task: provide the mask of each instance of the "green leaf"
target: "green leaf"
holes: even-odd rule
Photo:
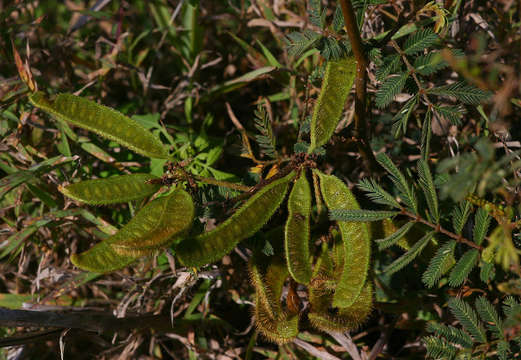
[[[330,219],[337,221],[349,221],[364,222],[377,221],[387,219],[400,214],[400,211],[380,211],[372,210],[356,209],[344,210],[338,209],[330,210]]]
[[[483,101],[487,100],[491,96],[491,92],[482,90],[474,86],[468,84],[464,82],[456,82],[448,85],[432,88],[428,90],[428,94],[438,95],[445,96],[452,96],[456,98],[466,104],[473,105],[479,105]]]
[[[426,329],[428,332],[436,334],[436,335],[445,337],[449,341],[453,343],[457,344],[465,348],[471,348],[474,342],[470,336],[464,331],[460,329],[456,328],[452,326],[447,326],[433,322],[429,322]]]
[[[438,248],[436,253],[431,260],[429,264],[427,269],[422,276],[422,281],[427,287],[432,288],[447,271],[453,266],[455,262],[454,255],[455,248],[457,243],[453,240],[450,240],[442,246]]]
[[[439,38],[437,34],[430,28],[424,28],[412,34],[405,42],[403,46],[404,51],[406,55],[411,55],[424,50],[434,45],[438,42]]]
[[[485,209],[480,207],[476,212],[475,219],[475,223],[473,231],[473,239],[476,244],[480,245],[484,239],[488,231],[489,226],[491,221],[491,218],[488,213]]]
[[[453,124],[455,125],[459,125],[460,123],[460,118],[466,113],[466,109],[463,107],[459,105],[455,106],[451,106],[449,105],[443,106],[433,105],[434,112],[438,114],[437,115],[442,117],[448,120]]]
[[[502,321],[493,305],[483,296],[476,299],[475,307],[482,320],[486,323],[487,328],[494,334],[497,339],[505,339],[504,334],[503,325]]]
[[[410,221],[404,224],[402,227],[392,234],[386,237],[387,238],[379,239],[375,240],[378,245],[378,249],[381,250],[385,249],[395,244],[407,234],[410,229],[414,226],[415,222]]]
[[[255,115],[255,126],[260,133],[260,135],[254,136],[262,152],[268,156],[275,159],[278,156],[276,148],[276,141],[275,137],[273,133],[272,126],[267,112],[262,104],[259,104],[257,108],[254,113]]]
[[[383,64],[377,68],[375,75],[376,75],[376,79],[381,82],[390,74],[399,70],[401,65],[401,59],[400,55],[392,55],[385,58],[384,59]]]
[[[404,87],[406,81],[409,76],[409,73],[403,73],[403,74],[392,76],[385,80],[376,93],[375,103],[378,108],[384,108],[392,102],[396,95],[400,93]]]
[[[291,56],[299,57],[307,50],[315,46],[315,44],[321,39],[321,35],[309,29],[306,29],[301,32],[293,32],[287,35],[286,44],[287,42],[288,54]]]
[[[495,267],[493,262],[487,262],[482,260],[481,262],[480,269],[480,278],[483,282],[487,283],[488,281],[493,279],[495,275]]]
[[[425,344],[427,352],[427,356],[436,359],[453,359],[457,353],[457,349],[454,345],[450,344],[445,340],[432,335],[425,337],[422,339]]]
[[[397,259],[391,264],[384,268],[383,272],[390,275],[400,270],[407,265],[418,256],[433,237],[435,233],[434,231],[428,233],[419,240],[412,246],[410,250]]]
[[[420,159],[418,162],[418,166],[419,182],[425,196],[430,213],[429,219],[430,217],[436,225],[439,223],[439,214],[438,199],[432,176],[428,165],[426,161]]]
[[[421,55],[415,58],[413,66],[420,75],[427,76],[431,75],[447,67],[448,63],[444,60],[440,52],[431,52],[425,55]]]
[[[453,314],[459,321],[465,330],[469,332],[472,337],[477,341],[481,343],[486,343],[487,341],[485,331],[474,310],[467,303],[462,300],[458,298],[451,298],[448,302],[448,306]]]
[[[360,189],[368,193],[367,196],[373,201],[377,203],[390,206],[396,208],[400,209],[401,208],[399,204],[395,198],[381,187],[374,179],[365,178],[360,181],[358,185]]]
[[[28,97],[33,105],[56,117],[58,120],[70,123],[77,126],[94,132],[99,135],[116,142],[138,153],[148,157],[157,158],[168,158],[168,153],[167,149],[156,136],[146,130],[142,125],[113,109],[83,98],[69,94],[59,94],[54,101],[47,99],[43,92],[37,92]]]
[[[416,198],[412,188],[409,186],[407,181],[402,173],[385,153],[379,153],[376,157],[376,159],[383,168],[391,175],[391,179],[397,188],[399,192],[400,197],[407,207],[411,210],[416,214],[418,213]]]
[[[157,192],[162,185],[150,183],[151,180],[158,179],[157,177],[149,174],[130,174],[128,175],[115,176],[110,178],[89,180],[83,181],[63,187],[59,186],[58,190],[68,197],[78,201],[93,205],[102,205],[127,202],[144,198]]]
[[[461,233],[470,213],[471,207],[472,209],[471,203],[467,201],[464,201],[459,204],[459,206],[454,208],[451,215],[453,222],[453,226],[455,230],[456,234],[461,235]]]
[[[432,131],[431,127],[432,123],[432,112],[429,108],[424,119],[422,128],[421,147],[421,158],[426,161],[429,159],[430,151],[430,144],[432,135]]]
[[[311,122],[311,129],[310,133],[311,145],[308,151],[310,153],[317,148],[327,143],[332,135],[341,117],[345,102],[355,79],[356,61],[352,56],[347,58],[343,58],[337,61],[328,61],[321,91],[315,106]]]
[[[468,276],[472,270],[476,266],[479,255],[479,251],[476,249],[470,249],[460,258],[452,270],[450,274],[448,282],[450,286],[455,287],[461,285]]]

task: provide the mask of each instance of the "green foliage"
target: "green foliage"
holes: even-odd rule
[[[437,284],[440,278],[455,264],[454,253],[456,245],[456,241],[450,240],[443,245],[439,247],[436,253],[432,258],[427,269],[422,276],[422,280],[425,285],[430,288]]]
[[[256,142],[258,143],[263,153],[272,158],[277,158],[278,156],[276,148],[276,143],[268,113],[263,106],[259,104],[255,113],[255,126],[260,133],[260,134],[255,137]]]

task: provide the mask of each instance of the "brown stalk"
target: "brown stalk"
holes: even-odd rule
[[[377,164],[369,144],[366,115],[366,92],[367,74],[366,69],[368,65],[368,60],[363,46],[361,37],[359,32],[353,7],[350,0],[340,0],[345,26],[357,64],[355,83],[355,96],[354,135],[357,141],[358,149],[364,160],[366,169],[370,172],[376,170]]]

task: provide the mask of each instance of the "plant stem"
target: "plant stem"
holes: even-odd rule
[[[402,208],[401,214],[405,215],[413,219],[417,222],[424,224],[430,227],[436,231],[445,235],[457,241],[465,244],[469,246],[477,249],[481,251],[484,250],[482,246],[478,245],[462,236],[449,231],[443,228],[438,224],[431,223],[420,216],[410,212]]]
[[[377,164],[369,144],[368,137],[366,115],[366,92],[367,74],[366,70],[368,63],[367,57],[364,50],[353,7],[350,0],[340,0],[345,26],[353,51],[357,64],[355,84],[355,97],[354,134],[357,141],[359,151],[363,158],[367,169],[371,172],[377,168]]]

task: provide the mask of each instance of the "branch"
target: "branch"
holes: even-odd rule
[[[366,70],[368,63],[367,57],[363,46],[361,37],[359,32],[353,7],[350,0],[340,0],[345,26],[357,64],[355,84],[355,97],[354,134],[357,141],[359,151],[364,159],[366,168],[371,172],[377,168],[377,164],[369,144],[366,115],[366,92],[367,74]]]

